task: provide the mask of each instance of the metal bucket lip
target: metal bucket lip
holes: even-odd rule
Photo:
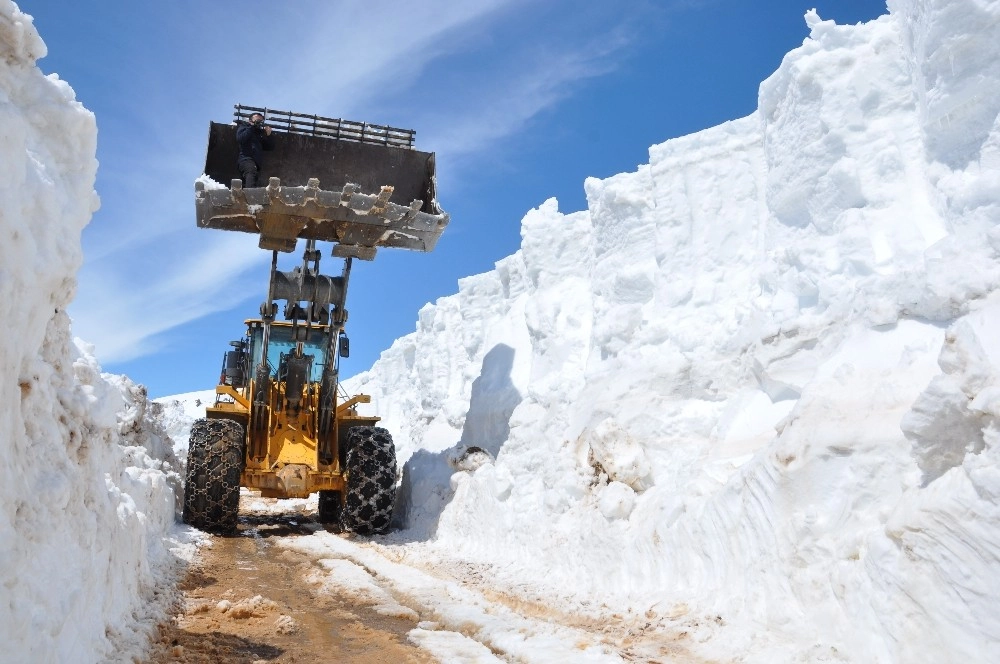
[[[381,192],[366,194],[349,185],[338,191],[321,190],[313,183],[300,187],[283,187],[275,177],[267,187],[244,189],[235,182],[232,188],[207,186],[204,177],[195,182],[197,225],[201,227],[261,234],[261,247],[293,252],[297,238],[334,242],[344,246],[335,249],[341,255],[371,260],[379,246],[431,252],[451,219],[433,199],[428,213],[419,209],[421,201],[415,199],[408,207],[388,202],[379,205]],[[344,247],[358,247],[354,251]]]

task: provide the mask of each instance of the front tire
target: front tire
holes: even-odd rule
[[[204,531],[221,534],[228,534],[236,531],[241,477],[245,462],[245,428],[233,420],[203,418],[196,421],[191,429],[184,494],[183,522]]]
[[[395,448],[390,434],[382,427],[356,426],[350,430],[348,438],[349,443],[346,461],[348,480],[343,517],[343,524],[345,528],[359,534],[366,535],[385,532],[389,528],[395,497],[396,471]]]

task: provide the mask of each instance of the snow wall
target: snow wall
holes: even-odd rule
[[[5,662],[71,662],[130,661],[141,654],[169,602],[157,587],[174,567],[175,556],[163,540],[174,522],[177,473],[172,470],[170,443],[154,420],[144,389],[123,378],[105,376],[85,345],[72,339],[65,308],[74,295],[76,273],[82,261],[80,234],[99,204],[94,185],[97,166],[95,116],[75,101],[72,89],[54,75],[45,77],[34,63],[47,52],[32,23],[11,1],[0,0],[0,232],[0,420],[0,641]]]
[[[704,656],[752,661],[1000,661],[1000,384],[1000,120],[1000,2],[983,0],[889,0],[889,14],[866,24],[842,27],[808,12],[810,35],[760,87],[758,110],[748,117],[651,147],[649,164],[632,173],[585,182],[588,210],[564,215],[550,199],[523,219],[521,249],[487,273],[461,280],[458,293],[421,310],[416,332],[400,339],[348,387],[374,395],[372,408],[394,434],[405,467],[398,515],[403,540],[491,566],[498,581],[513,587],[542,586],[569,611],[639,615]]]

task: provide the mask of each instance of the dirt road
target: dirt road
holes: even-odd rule
[[[605,663],[702,662],[686,649],[702,618],[687,615],[687,607],[633,614],[592,612],[577,606],[565,611],[559,599],[533,592],[530,588],[497,586],[495,569],[445,557],[387,538],[368,539],[331,533],[316,521],[315,504],[288,505],[243,494],[238,535],[212,538],[200,551],[179,588],[183,594],[173,619],[159,626],[159,638],[148,661],[157,664],[188,662],[248,663],[325,662],[415,664],[454,661],[500,664],[511,661]]]
[[[183,603],[173,620],[160,626],[160,638],[149,661],[157,664],[185,662],[239,663],[332,662],[416,664],[435,661],[427,653],[408,643],[405,636],[416,624],[406,619],[381,615],[310,587],[305,578],[315,562],[301,553],[273,546],[270,540],[276,537],[309,536],[321,527],[311,516],[298,514],[282,516],[252,514],[241,517],[238,536],[213,538],[212,547],[204,547],[181,585]]]

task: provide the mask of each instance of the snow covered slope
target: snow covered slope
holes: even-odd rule
[[[552,199],[523,218],[521,250],[488,273],[461,280],[458,293],[422,309],[416,331],[398,341],[349,388],[370,393],[406,464],[399,521],[416,550],[490,564],[499,582],[546,589],[548,600],[581,614],[630,613],[705,656],[753,661],[1000,661],[1000,384],[1000,118],[1000,3],[995,0],[889,0],[889,14],[862,26],[839,26],[808,12],[811,35],[760,88],[758,111],[748,117],[650,148],[650,164],[606,180],[587,180],[588,211],[562,215]]]
[[[155,424],[144,389],[123,378],[104,377],[88,349],[72,339],[65,308],[75,293],[75,274],[82,260],[80,234],[99,204],[93,188],[97,166],[95,117],[74,100],[72,88],[54,76],[45,77],[34,64],[46,51],[30,19],[8,0],[0,0],[0,224],[0,473],[0,633],[4,662],[59,662],[132,661],[165,608],[161,585],[175,558],[162,539],[174,522],[177,475],[170,466],[172,452],[161,427]]]

